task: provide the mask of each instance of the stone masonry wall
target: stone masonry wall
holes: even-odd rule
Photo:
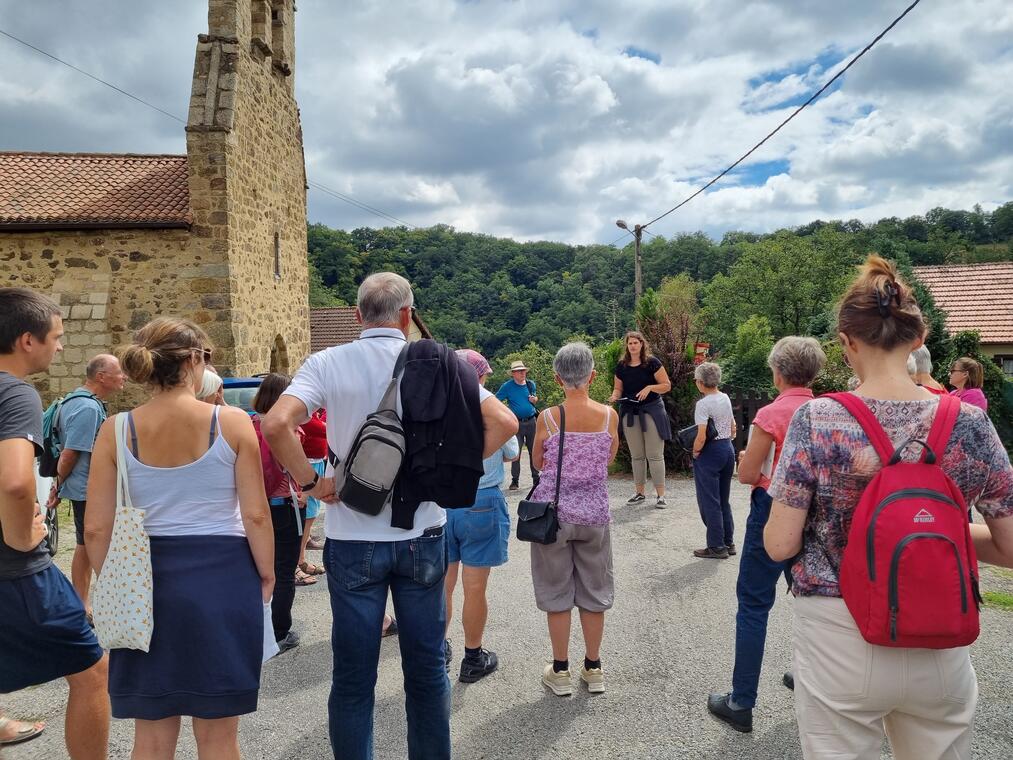
[[[63,307],[65,326],[64,352],[57,357],[48,376],[33,378],[45,402],[78,386],[83,379],[86,362],[97,353],[110,352],[129,341],[133,331],[157,315],[177,316],[192,319],[203,327],[216,343],[215,363],[226,365],[231,352],[231,331],[227,326],[232,318],[228,303],[228,267],[224,256],[209,254],[202,240],[183,229],[141,230],[61,231],[22,233],[0,233],[0,280],[8,284],[28,287],[50,295]],[[111,401],[111,407],[123,408],[144,398],[142,389],[135,387]],[[224,345],[217,340],[222,337],[228,339]]]

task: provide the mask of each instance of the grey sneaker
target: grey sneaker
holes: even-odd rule
[[[658,497],[656,503],[656,509],[666,509],[667,505],[666,501],[664,497]]]
[[[445,639],[445,666],[448,673],[449,673],[451,663],[453,656],[452,644],[450,639]]]

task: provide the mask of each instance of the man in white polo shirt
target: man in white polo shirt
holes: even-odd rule
[[[408,749],[411,760],[450,759],[450,687],[445,668],[444,645],[446,613],[443,583],[447,565],[444,510],[432,502],[423,502],[415,513],[412,530],[391,527],[391,504],[372,517],[336,503],[330,466],[325,477],[318,477],[304,454],[294,430],[318,408],[328,409],[327,436],[329,448],[343,461],[363,420],[377,408],[408,335],[414,300],[409,282],[394,273],[377,273],[365,279],[358,290],[356,317],[364,329],[358,341],[311,355],[298,371],[289,387],[264,419],[262,429],[276,457],[308,495],[326,502],[324,559],[333,614],[332,637],[334,664],[328,711],[331,743],[335,759],[364,760],[372,757],[374,695],[382,627],[388,590],[393,597],[399,630],[406,695]],[[499,449],[516,431],[515,416],[493,398],[482,402],[485,454]]]

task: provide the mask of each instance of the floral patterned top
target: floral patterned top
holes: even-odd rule
[[[590,526],[605,525],[610,522],[609,503],[607,488],[608,466],[613,438],[608,430],[610,410],[606,409],[603,430],[598,432],[567,432],[564,436],[562,478],[557,516],[560,522]],[[550,411],[545,417],[550,434],[544,443],[544,460],[539,483],[530,498],[545,502],[554,498],[559,442],[559,435],[553,415]]]
[[[793,590],[796,595],[840,596],[837,573],[851,525],[854,510],[867,484],[881,467],[881,462],[858,423],[837,401],[819,397],[799,408],[792,419],[769,491],[772,498],[794,508],[809,511],[803,531],[803,554],[793,568]],[[982,411],[965,403],[961,409],[940,464],[964,495],[966,503],[988,518],[1003,518],[1013,515],[1013,469],[996,431]],[[861,397],[881,424],[894,446],[911,438],[926,440],[939,400],[885,401]],[[919,446],[907,447],[903,461],[916,461],[922,452]]]

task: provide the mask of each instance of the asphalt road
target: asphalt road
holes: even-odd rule
[[[752,735],[737,734],[711,718],[704,707],[708,691],[729,690],[733,645],[737,560],[698,560],[690,552],[704,543],[691,480],[669,481],[669,509],[657,510],[650,502],[629,508],[624,502],[632,492],[630,480],[615,477],[611,482],[616,603],[607,620],[602,654],[607,693],[591,696],[580,688],[569,698],[555,697],[540,684],[541,667],[551,658],[544,616],[533,605],[527,545],[512,540],[509,563],[491,573],[490,616],[484,646],[499,653],[500,671],[474,685],[453,684],[453,755],[461,760],[493,760],[545,758],[657,758],[774,760],[801,758],[790,693],[779,682],[790,661],[790,596],[780,595],[771,616],[766,657]],[[327,736],[326,708],[331,660],[329,640],[330,612],[324,581],[298,590],[294,615],[303,645],[265,665],[259,711],[242,719],[240,734],[244,757],[268,760],[324,760],[331,757]],[[1013,694],[1008,686],[1013,668],[1008,649],[1013,631],[1013,613],[985,610],[981,637],[972,650],[980,685],[974,757],[1013,759]],[[3,760],[46,760],[65,757],[62,720],[67,688],[61,681],[4,697],[3,707],[15,718],[49,720],[47,732],[35,741],[0,752]],[[383,642],[376,698],[375,741],[377,760],[406,757],[404,703],[397,638]],[[128,759],[133,732],[130,721],[113,721],[110,758]],[[739,540],[748,507],[748,490],[736,484],[732,493]],[[186,720],[177,758],[197,757]],[[579,662],[583,652],[575,617],[571,661]],[[463,646],[457,599],[458,612],[451,635],[459,652]],[[509,494],[512,507],[521,495]]]

